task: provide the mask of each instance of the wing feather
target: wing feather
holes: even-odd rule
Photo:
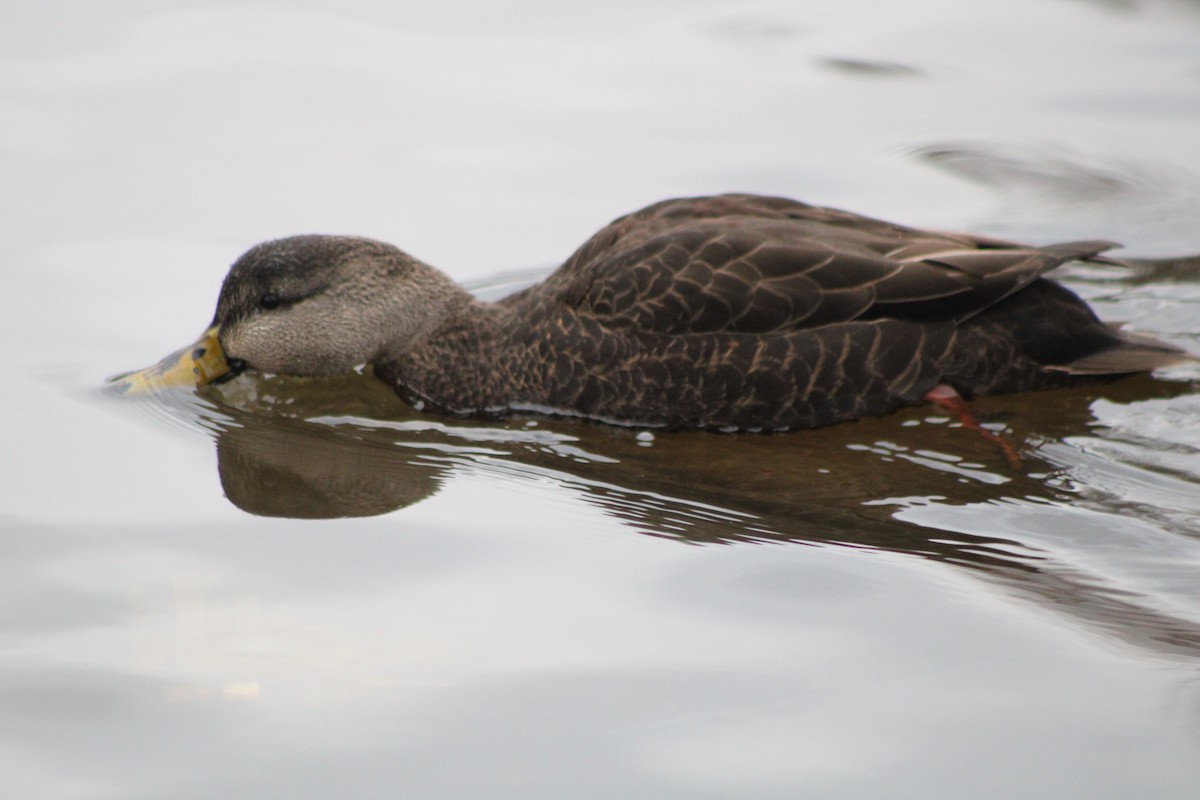
[[[1037,248],[981,237],[916,230],[835,209],[821,208],[779,198],[727,195],[714,197],[667,201],[620,218],[593,236],[548,280],[505,302],[539,304],[548,312],[566,305],[610,328],[630,328],[650,333],[675,334],[715,332],[758,333],[806,329],[860,320],[961,321],[983,311],[1067,260],[1090,257],[1110,246],[1107,242],[1081,242]]]

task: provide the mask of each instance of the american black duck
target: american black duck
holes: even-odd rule
[[[256,245],[236,261],[223,283],[212,325],[200,342],[121,382],[125,390],[179,378],[200,383],[245,369],[293,375],[332,375],[366,364],[413,405],[459,414],[497,414],[512,411],[558,413],[629,424],[734,430],[784,430],[832,424],[959,392],[969,396],[1061,387],[1103,376],[1146,371],[1187,357],[1162,343],[1118,333],[1100,321],[1080,298],[1042,275],[1066,261],[1095,258],[1114,244],[1092,241],[1034,247],[979,236],[921,230],[781,198],[745,194],[662,201],[616,220],[593,236],[544,282],[494,303],[479,302],[446,275],[386,243],[342,236],[297,236]]]

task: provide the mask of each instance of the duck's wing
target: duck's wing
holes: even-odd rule
[[[774,198],[736,195],[664,202],[619,219],[595,235],[527,299],[569,306],[610,326],[665,333],[765,332],[811,328],[841,322],[887,318],[922,321],[966,319],[1025,286],[1047,270],[1070,260],[1089,257],[1112,246],[1109,242],[1083,242],[1035,248],[988,238],[917,230],[845,212]]]

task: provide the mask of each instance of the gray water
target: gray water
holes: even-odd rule
[[[1087,390],[985,399],[977,410],[1022,451],[1021,465],[928,407],[807,433],[772,436],[647,432],[533,417],[475,423],[419,414],[365,378],[312,382],[249,375],[219,387],[134,401],[105,394],[106,377],[153,361],[204,328],[227,264],[255,241],[298,232],[350,232],[392,241],[492,297],[545,272],[609,219],[663,197],[737,190],[781,194],[912,224],[996,234],[1033,242],[1108,237],[1137,258],[1200,254],[1200,5],[1187,1],[836,2],[384,3],[59,2],[7,4],[0,14],[0,173],[4,199],[0,453],[0,796],[25,798],[1200,797],[1200,369],[1185,367]],[[1189,261],[1141,272],[1074,266],[1061,276],[1105,317],[1200,353],[1200,273]]]

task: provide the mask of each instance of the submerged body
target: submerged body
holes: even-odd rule
[[[222,349],[227,367],[300,375],[338,374],[365,363],[409,401],[459,414],[546,411],[628,424],[734,430],[783,430],[826,425],[918,403],[934,388],[948,385],[968,396],[1059,387],[1101,375],[1146,371],[1184,357],[1168,346],[1124,337],[1099,321],[1083,301],[1042,274],[1067,261],[1092,257],[1112,246],[1106,242],[1083,242],[1039,248],[976,236],[924,231],[780,198],[725,195],[665,201],[619,219],[598,232],[544,282],[495,303],[479,302],[442,273],[387,244],[351,237],[301,236],[256,245],[234,264],[222,288],[208,346],[196,364],[211,376],[213,354]]]

